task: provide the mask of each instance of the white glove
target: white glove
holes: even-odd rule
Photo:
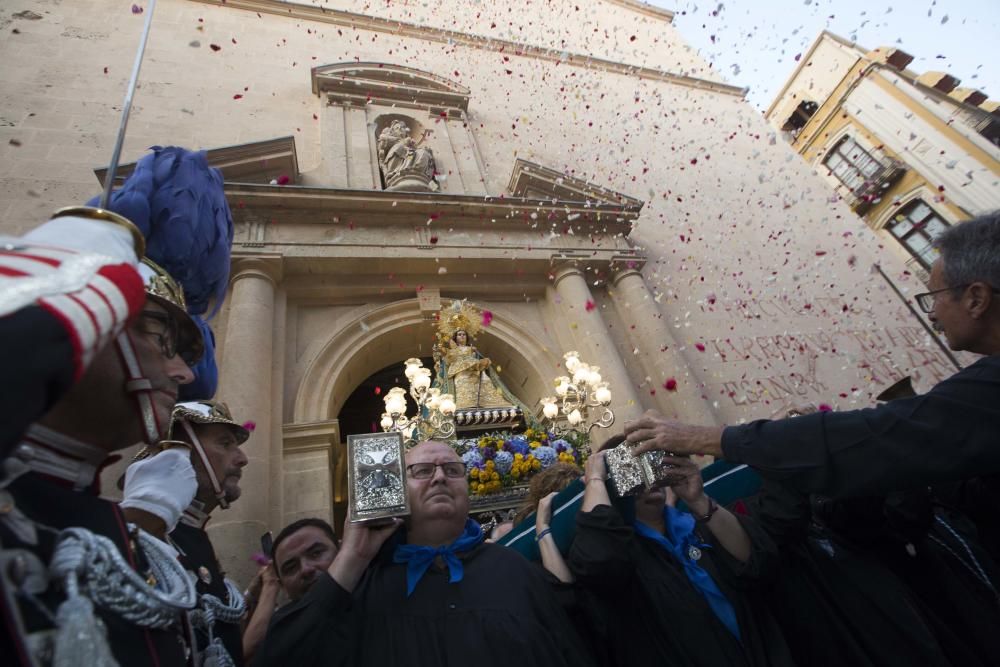
[[[191,463],[189,450],[185,448],[172,448],[132,464],[126,469],[124,489],[124,499],[119,505],[123,508],[133,508],[148,512],[162,519],[166,524],[168,533],[173,531],[182,513],[192,502],[196,494],[198,486],[194,469]]]
[[[138,260],[132,235],[125,227],[108,221],[74,216],[61,216],[48,221],[24,235],[21,240],[36,244],[52,246],[85,253],[109,257],[120,262],[135,266]]]

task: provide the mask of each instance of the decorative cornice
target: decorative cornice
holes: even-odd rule
[[[604,0],[608,3],[624,7],[641,14],[662,20],[672,24],[675,13],[669,10],[651,5],[647,3],[634,0]]]
[[[371,16],[340,10],[305,5],[279,0],[194,0],[199,2],[235,9],[282,16],[290,18],[421,39],[427,41],[500,52],[583,68],[671,83],[688,87],[741,97],[745,97],[747,89],[736,86],[647,67],[631,65],[582,54],[567,54],[562,50],[539,47],[521,43]],[[628,3],[631,9],[637,9],[632,3]],[[624,0],[617,4],[626,5]]]
[[[513,196],[528,199],[542,199],[528,195],[532,192],[539,192],[545,195],[543,200],[555,200],[584,201],[621,207],[623,211],[638,214],[644,205],[643,201],[562,173],[554,169],[518,158],[515,163],[508,186],[508,192]]]
[[[281,209],[285,217],[294,211],[304,214],[322,213],[325,220],[333,216],[347,217],[361,215],[372,224],[393,224],[405,216],[425,224],[428,218],[446,217],[451,220],[462,220],[474,225],[495,227],[506,222],[520,227],[528,215],[535,214],[542,220],[553,214],[562,220],[572,217],[574,225],[586,229],[599,226],[603,233],[614,235],[630,233],[633,222],[639,217],[639,207],[566,200],[529,200],[512,197],[485,197],[478,195],[458,195],[435,193],[395,192],[376,190],[352,190],[326,187],[280,186],[226,182],[225,191],[236,216],[241,215],[240,211],[256,207]]]
[[[224,180],[265,183],[286,176],[288,184],[294,184],[299,173],[294,138],[290,135],[266,140],[210,149],[205,150],[208,163],[222,172]],[[116,184],[121,183],[135,170],[136,162],[119,165],[115,177]],[[103,187],[107,168],[103,166],[94,169],[94,173]]]
[[[368,103],[421,108],[460,117],[467,111],[471,92],[468,88],[432,73],[389,63],[361,62],[349,62],[314,67],[311,72],[313,94],[319,95],[326,94],[330,103],[363,106]]]

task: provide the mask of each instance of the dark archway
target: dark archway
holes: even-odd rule
[[[383,400],[387,391],[396,385],[408,390],[409,384],[404,374],[405,364],[401,361],[375,372],[360,383],[346,400],[337,417],[342,438],[345,442],[347,435],[376,432],[380,430],[379,422],[382,414],[385,410]],[[408,408],[407,413],[412,416],[415,412],[416,406],[412,399],[407,395]],[[433,358],[424,356],[421,360],[426,367],[433,368]]]

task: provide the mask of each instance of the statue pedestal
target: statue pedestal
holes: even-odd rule
[[[500,408],[464,408],[456,411],[455,416],[456,432],[460,433],[495,429],[513,430],[525,427],[523,414],[520,408],[511,406]]]
[[[394,174],[386,183],[386,191],[392,191],[425,192],[434,192],[438,190],[437,183],[432,178],[428,177],[425,169],[416,169],[412,170],[401,170],[398,174]]]

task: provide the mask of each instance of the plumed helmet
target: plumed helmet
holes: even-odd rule
[[[183,290],[177,282],[161,267],[147,258],[143,258],[138,267],[140,275],[144,282],[147,298],[161,306],[167,311],[168,319],[165,323],[173,336],[177,352],[190,365],[197,363],[202,357],[204,352],[204,341],[201,330],[188,313]]]

